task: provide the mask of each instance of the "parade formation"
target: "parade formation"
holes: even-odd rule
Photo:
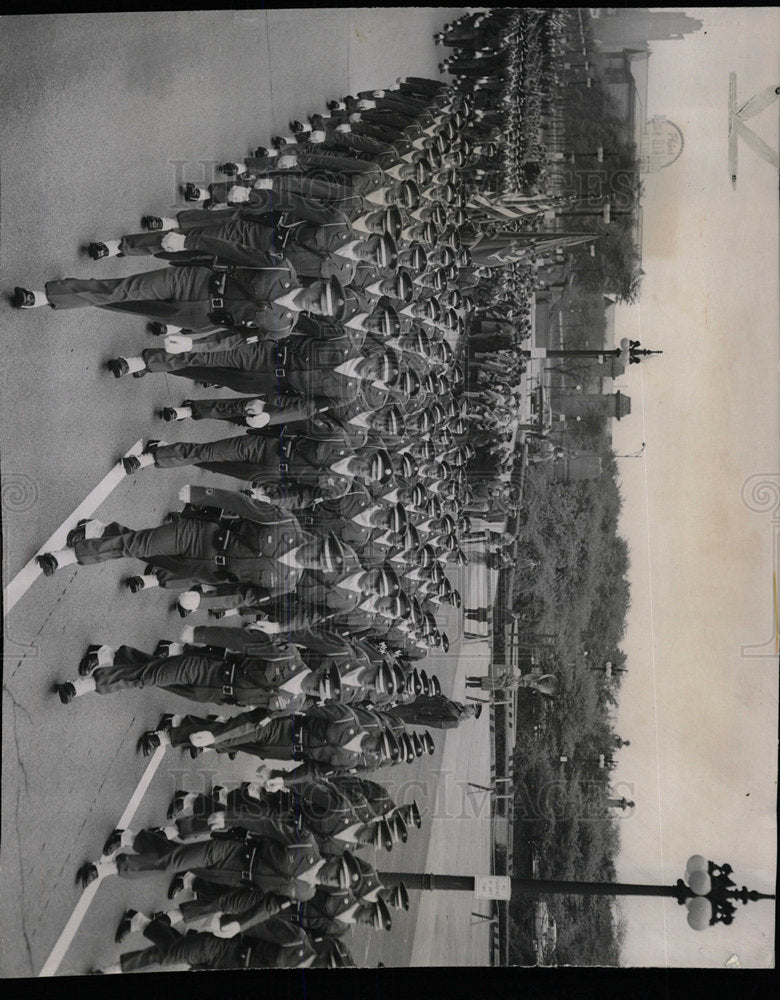
[[[139,234],[100,234],[88,254],[110,273],[111,257],[153,256],[162,266],[122,278],[58,278],[37,290],[16,286],[13,303],[22,310],[97,308],[144,317],[159,345],[109,360],[106,373],[117,379],[160,372],[234,393],[209,399],[184,399],[154,415],[164,423],[219,420],[242,430],[210,442],[148,440],[140,455],[123,458],[124,474],[151,476],[171,467],[193,466],[234,478],[236,490],[190,485],[180,490],[181,508],[157,526],[133,527],[84,518],[68,535],[65,547],[37,557],[47,578],[65,567],[128,558],[143,564],[127,581],[128,591],[172,590],[182,618],[203,610],[226,624],[187,625],[177,639],[161,639],[153,652],[95,642],[57,689],[61,701],[153,686],[231,714],[163,716],[156,729],[138,734],[139,753],[175,746],[190,754],[259,757],[255,779],[229,790],[217,783],[207,795],[180,788],[159,828],[110,832],[101,857],[83,862],[76,879],[85,888],[97,879],[171,872],[170,906],[150,915],[127,909],[116,932],[117,943],[141,932],[152,944],[94,972],[127,972],[154,967],[229,968],[341,966],[355,964],[341,938],[356,923],[387,931],[392,908],[409,909],[405,886],[386,888],[359,852],[366,845],[387,850],[423,823],[417,802],[395,803],[381,783],[382,770],[434,752],[434,730],[479,718],[481,706],[453,703],[420,663],[430,651],[450,648],[439,613],[463,604],[450,572],[464,566],[472,515],[507,499],[507,443],[523,362],[515,348],[530,332],[526,299],[511,282],[533,286],[528,273],[496,279],[511,258],[478,262],[469,250],[479,226],[469,208],[476,184],[501,170],[502,72],[518,33],[507,29],[507,12],[465,15],[435,40],[479,49],[447,60],[457,86],[415,76],[335,101],[262,147],[220,165],[225,182],[183,185],[184,208],[175,216],[146,215]]]

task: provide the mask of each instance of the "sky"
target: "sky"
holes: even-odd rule
[[[738,105],[767,86],[780,83],[780,11],[769,8],[695,8],[687,12],[703,20],[703,29],[681,41],[651,42],[648,115],[662,114],[682,128],[686,146],[676,163],[645,179],[642,295],[637,307],[618,306],[615,337],[629,336],[665,354],[631,367],[616,383],[632,400],[632,415],[614,424],[613,443],[618,454],[646,449],[640,457],[618,460],[624,505],[619,529],[630,547],[632,600],[624,643],[629,669],[622,686],[616,731],[630,741],[613,773],[616,789],[637,804],[622,820],[618,876],[624,880],[671,884],[683,876],[687,858],[695,853],[732,865],[739,886],[774,892],[776,865],[777,689],[773,584],[780,547],[780,471],[778,403],[778,171],[740,143],[736,190],[727,172],[728,71],[736,71]],[[722,967],[734,954],[743,967],[773,966],[774,903],[740,904],[733,924],[697,932],[687,927],[685,910],[673,900],[627,898],[620,904],[627,923],[625,965]],[[778,149],[777,102],[747,123],[770,145]]]

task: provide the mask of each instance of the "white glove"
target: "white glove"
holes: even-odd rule
[[[279,168],[284,169],[288,169],[296,167],[298,163],[297,156],[293,154],[284,154],[286,155],[280,156],[276,165]]]
[[[265,620],[261,620],[247,626],[248,629],[253,630],[260,631],[268,635],[280,634],[281,630],[281,624],[277,622],[272,622]]]
[[[183,503],[191,503],[191,495],[192,487],[189,485],[184,485],[179,491],[178,495],[178,499]]]
[[[309,139],[310,143],[317,144],[321,144],[325,142],[326,136],[326,132],[323,130],[314,130],[309,134]]]
[[[262,399],[252,399],[245,404],[244,409],[244,413],[247,415],[257,415],[263,412],[265,408],[265,401]]]
[[[250,198],[250,190],[240,185],[234,185],[229,189],[227,199],[230,204],[238,204],[247,203]]]
[[[162,239],[161,244],[163,250],[170,252],[179,252],[184,250],[186,237],[185,234],[175,232],[166,232]]]
[[[190,743],[192,746],[201,748],[211,746],[214,742],[214,737],[212,733],[208,731],[200,731],[191,734],[189,738]]]
[[[254,184],[253,186],[255,190],[273,190],[273,178],[259,178]],[[248,201],[248,195],[247,198]]]
[[[376,101],[369,99],[362,99],[358,101],[357,106],[361,111],[376,108]]]
[[[360,122],[362,117],[361,113],[356,112],[349,115],[349,120],[352,124],[352,122]]]
[[[265,427],[270,423],[270,416],[267,412],[262,412],[254,415],[247,415],[246,420],[247,426],[258,429]]]
[[[351,126],[348,124],[341,124],[336,127],[336,131],[347,133],[351,132]]]
[[[167,353],[172,354],[176,354],[185,353],[191,351],[193,346],[193,342],[192,338],[178,334],[171,334],[164,337],[164,346]]]
[[[179,595],[178,603],[185,611],[194,611],[199,608],[202,600],[201,595],[196,591],[191,590],[183,592]]]
[[[274,777],[267,780],[264,786],[266,791],[270,793],[281,791],[284,787],[284,779],[281,777]]]
[[[207,823],[211,830],[225,830],[225,813],[220,811],[210,814],[207,818]]]

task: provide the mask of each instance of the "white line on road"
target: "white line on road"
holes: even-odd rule
[[[41,547],[35,555],[65,547],[67,534],[83,518],[90,517],[105,500],[125,476],[120,460],[67,519]],[[15,605],[25,594],[40,575],[41,571],[34,556],[9,584],[4,590],[4,614],[8,615]],[[143,441],[139,440],[126,452],[124,457],[140,454]]]
[[[99,879],[90,885],[84,891],[61,934],[38,975],[40,977],[50,977],[55,975],[103,879]],[[162,761],[165,754],[165,747],[159,747],[152,756],[132,796],[117,825],[118,829],[126,829],[131,823],[146,791]]]

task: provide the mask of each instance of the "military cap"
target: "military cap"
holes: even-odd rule
[[[407,397],[412,398],[419,392],[420,386],[420,380],[417,374],[413,371],[409,369],[404,369],[400,374],[396,388]]]
[[[441,318],[441,305],[437,296],[432,296],[425,301],[426,311],[426,318],[436,322]],[[429,339],[429,343],[431,343],[430,338]]]
[[[396,268],[398,260],[398,249],[394,238],[388,233],[383,233],[376,242],[375,247],[375,262],[379,267],[393,270]]]
[[[330,532],[322,543],[320,555],[323,571],[328,572],[337,572],[344,569],[350,558],[356,559],[354,551],[340,540],[334,533]]]
[[[392,850],[394,841],[393,832],[389,824],[383,816],[375,825],[373,840],[373,846],[377,847],[381,847],[388,852]]]
[[[390,893],[390,902],[394,907],[408,911],[410,904],[408,892],[404,883],[401,880],[397,885],[393,887]]]
[[[381,219],[384,230],[387,233],[395,240],[399,239],[403,225],[403,218],[400,209],[395,205],[391,205],[381,212]]]
[[[415,695],[418,696],[423,693],[422,683],[418,671],[414,669],[411,674],[410,681],[411,679],[412,689]]]
[[[438,233],[439,242],[449,246],[455,250],[460,249],[461,243],[461,239],[458,230],[453,226],[449,226]]]
[[[333,664],[320,681],[320,695],[325,700],[331,699],[337,701],[341,700],[342,690],[341,677],[337,667]]]
[[[415,761],[416,757],[414,746],[409,733],[405,732],[401,734],[399,739],[405,759],[406,764]],[[402,763],[404,759],[402,756]]]
[[[392,921],[388,907],[381,897],[373,904],[372,925],[375,929],[389,931],[392,926]]]
[[[432,461],[436,455],[436,449],[433,443],[429,441],[422,441],[417,447],[417,453],[418,457],[425,461]]]
[[[409,479],[415,475],[417,470],[417,461],[413,456],[407,453],[405,453],[400,456],[398,467],[398,475],[404,478]]]
[[[442,692],[440,681],[436,675],[431,675],[430,680],[431,695],[440,695]]]
[[[408,619],[411,615],[411,601],[407,594],[402,591],[390,599],[394,602],[393,611],[393,617],[397,619]]]
[[[420,811],[416,801],[414,801],[408,806],[409,816],[417,829],[420,829],[422,825],[422,819]]]
[[[408,210],[416,208],[419,203],[420,197],[420,190],[417,184],[412,180],[406,179],[399,183],[394,191],[395,197],[395,203]]]
[[[393,474],[393,465],[389,454],[385,449],[380,449],[371,456],[370,463],[370,475],[372,480],[379,482],[386,482]]]
[[[428,493],[422,484],[416,484],[412,491],[412,501],[415,507],[422,509],[427,502]]]
[[[428,221],[422,224],[420,235],[420,238],[423,243],[431,244],[432,245],[436,243],[439,237],[439,232],[437,227],[432,221]]]
[[[421,543],[420,535],[417,529],[413,524],[409,523],[406,528],[403,541],[404,547],[415,550],[419,548]]]
[[[415,751],[417,757],[421,756],[423,752],[423,748],[421,740],[419,736],[416,732],[412,732],[412,739]]]
[[[414,287],[410,272],[405,269],[399,269],[397,273],[393,284],[394,294],[398,300],[406,304],[412,301]]]
[[[400,361],[396,352],[390,349],[385,349],[376,359],[376,378],[381,381],[390,386],[394,385],[400,373]]]
[[[404,418],[402,413],[398,407],[392,405],[374,413],[371,418],[371,425],[378,432],[385,435],[402,436],[404,432]]]
[[[425,749],[430,756],[435,752],[435,747],[433,738],[430,732],[426,730],[422,735],[422,741],[424,745]]]
[[[408,829],[404,820],[397,810],[389,818],[388,822],[392,829],[395,839],[399,840],[403,843],[406,843],[408,838]],[[415,733],[412,740],[416,737]]]
[[[399,252],[399,263],[410,269],[417,274],[424,273],[427,267],[427,255],[425,249],[421,243],[414,242],[405,250]]]
[[[400,665],[396,663],[392,663],[392,668],[394,688],[397,693],[401,693],[405,691],[406,687],[406,677],[405,673]]]
[[[381,597],[388,597],[397,595],[400,589],[400,582],[395,570],[388,566],[383,566],[375,570],[368,571],[368,585],[371,591]]]
[[[442,165],[442,152],[435,146],[427,146],[423,154],[422,155],[430,164],[433,170],[439,170]]]
[[[361,869],[356,859],[349,851],[345,851],[339,861],[339,887],[344,890],[350,889],[359,883],[361,876]]]
[[[323,282],[320,303],[320,307],[324,315],[331,317],[339,321],[343,320],[346,310],[346,293],[339,279],[335,276],[331,276],[330,278]]]
[[[365,325],[368,330],[381,336],[386,339],[397,335],[400,331],[401,325],[399,316],[389,297],[383,295],[377,302],[372,311],[365,320]]]

